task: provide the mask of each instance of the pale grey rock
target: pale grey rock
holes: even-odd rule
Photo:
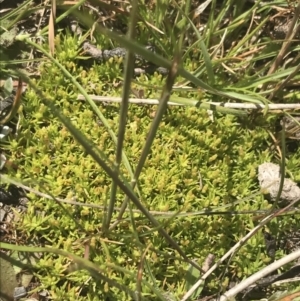
[[[261,189],[262,189],[268,192],[270,196],[270,199],[273,203],[276,199],[279,191],[280,183],[280,166],[272,163],[264,163],[259,166],[258,171],[258,178]],[[279,199],[280,202],[289,203],[293,201],[300,200],[300,189],[295,182],[288,178],[284,178],[284,182],[282,191]]]
[[[20,286],[22,287],[16,287],[14,290],[14,297],[15,299],[19,299],[26,296],[27,294],[27,292],[24,286]]]

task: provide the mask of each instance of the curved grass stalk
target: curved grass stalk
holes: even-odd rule
[[[188,212],[182,212],[168,211],[164,212],[158,211],[151,211],[149,212],[157,218],[155,219],[164,219],[170,217],[182,218],[189,217],[191,218],[206,215],[223,215],[227,214],[231,215],[254,214],[265,214],[269,212],[269,210],[261,210],[239,211],[220,211],[225,209],[230,208],[241,203],[250,200],[262,193],[258,191],[245,198],[234,201],[232,203],[214,207],[206,208],[198,211]],[[39,191],[28,186],[22,181],[18,179],[14,179],[5,175],[0,175],[0,183],[7,183],[15,185],[23,189],[36,195],[50,200],[54,200],[61,203],[68,204],[76,206],[86,207],[98,209],[104,209],[105,206],[91,203],[86,203],[75,201],[76,197],[73,199],[62,199],[58,197],[55,197],[49,194],[43,193]],[[294,214],[300,211],[296,209],[294,210],[290,210],[288,214]],[[139,210],[132,209],[131,211],[134,213],[140,213]],[[114,207],[114,211],[121,211],[121,208]],[[126,211],[130,211],[127,208]]]
[[[63,72],[66,77],[72,81],[72,82],[76,87],[84,96],[94,111],[108,131],[111,137],[115,144],[117,144],[117,139],[115,134],[104,116],[94,102],[89,96],[86,92],[85,90],[68,71],[65,67],[56,60],[44,49],[39,45],[30,40],[28,36],[18,36],[17,39],[22,40],[26,43],[39,50],[40,51],[49,59]],[[122,158],[127,169],[131,177],[133,177],[133,172],[128,159],[124,151],[122,151]]]

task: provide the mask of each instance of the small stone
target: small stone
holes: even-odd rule
[[[14,298],[17,299],[24,297],[27,295],[27,291],[26,291],[25,287],[21,286],[22,287],[16,287],[14,291]]]
[[[280,166],[272,163],[262,163],[258,168],[258,179],[261,187],[263,184],[263,182],[272,180],[276,179],[280,179]]]
[[[280,166],[272,163],[264,163],[259,166],[258,171],[258,178],[261,189],[266,190],[270,196],[271,201],[273,202],[276,200],[279,190],[281,178],[280,180]],[[300,199],[300,189],[295,182],[285,177],[281,194],[279,199],[281,203],[289,203]]]
[[[9,225],[14,219],[14,215],[13,212],[8,212],[6,216],[6,221]]]
[[[284,116],[280,122],[281,126],[284,127],[287,139],[288,138],[293,139],[300,140],[300,117],[298,116],[294,116],[292,117],[288,116]]]
[[[7,126],[3,126],[0,133],[0,140],[4,139],[5,137],[9,135],[12,131],[12,130],[11,128]],[[2,155],[1,158],[2,160]]]
[[[0,222],[3,222],[6,215],[5,209],[4,211],[1,207],[0,209]]]
[[[1,203],[6,203],[10,200],[11,196],[11,194],[4,189],[0,187],[0,199]]]
[[[85,52],[86,53],[91,56],[95,59],[98,60],[102,60],[103,58],[102,51],[93,45],[92,44],[91,45],[88,41],[83,44],[83,49]]]

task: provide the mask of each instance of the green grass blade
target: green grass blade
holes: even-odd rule
[[[159,125],[164,114],[167,108],[168,101],[169,101],[175,78],[177,74],[178,66],[176,60],[174,63],[176,71],[171,70],[167,78],[167,81],[162,93],[157,110],[156,114],[150,128],[145,144],[142,151],[141,156],[138,162],[138,164],[134,173],[134,180],[130,183],[133,190],[141,173],[141,172],[151,149],[152,144],[156,135]],[[112,225],[111,229],[115,228],[122,218],[123,215],[127,206],[128,200],[128,195],[124,201],[121,207],[121,211],[120,211],[116,222]]]
[[[80,0],[74,5],[73,5],[67,10],[60,15],[55,19],[55,24],[56,24],[63,20],[86,2],[86,0]],[[49,26],[47,24],[38,34],[38,35],[42,35],[45,34],[49,30]],[[58,6],[59,8],[59,5]]]
[[[125,61],[124,80],[122,99],[120,111],[120,117],[118,133],[118,137],[116,154],[115,165],[115,171],[118,175],[122,157],[123,145],[125,133],[129,101],[128,101],[130,94],[130,89],[133,71],[134,71],[134,64],[135,60],[134,55],[131,51],[128,51],[126,55]],[[110,200],[108,207],[107,217],[104,219],[102,228],[105,233],[108,230],[111,220],[114,209],[115,202],[117,189],[117,185],[114,180],[111,187]],[[135,29],[137,21],[137,11],[138,5],[137,0],[134,0],[132,4],[131,15],[131,20],[130,25],[128,33],[128,39],[135,39]]]

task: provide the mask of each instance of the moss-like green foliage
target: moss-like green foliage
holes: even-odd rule
[[[262,162],[272,160],[273,155],[269,150],[269,136],[263,127],[246,128],[243,121],[231,116],[216,116],[212,122],[207,112],[195,108],[171,107],[164,117],[138,183],[143,202],[150,211],[187,211],[191,212],[233,204],[225,210],[253,210],[271,208],[261,195],[253,195],[258,191],[257,166]],[[107,266],[113,264],[121,266],[136,276],[144,249],[149,246],[146,256],[155,283],[152,282],[150,271],[145,271],[142,278],[165,291],[170,291],[177,297],[182,296],[184,289],[183,281],[187,266],[174,251],[140,214],[136,214],[135,230],[129,219],[124,220],[107,238],[100,237],[104,210],[64,205],[64,209],[58,204],[31,194],[28,211],[20,225],[20,230],[30,237],[42,239],[46,244],[83,256],[86,242],[90,242],[89,259],[98,264],[108,277],[136,291],[136,282],[126,274]],[[34,91],[29,90],[24,101],[26,116],[22,121],[22,128],[18,141],[12,142],[12,156],[19,164],[18,177],[22,179],[29,178],[43,184],[44,189],[53,195],[69,199],[76,196],[76,201],[104,205],[109,198],[111,180],[104,172],[83,150],[68,132],[43,104]],[[201,215],[171,219],[166,217],[160,220],[169,234],[176,239],[189,258],[197,258],[200,266],[210,252],[219,258],[254,226],[251,215]],[[57,67],[46,62],[41,68],[41,79],[37,84],[63,113],[113,161],[115,154],[115,146],[107,131],[95,115],[87,103],[76,100],[78,92]],[[43,286],[51,292],[54,300],[129,300],[127,295],[104,282],[91,279],[86,271],[78,270],[70,272],[70,260],[48,254],[36,264],[40,268],[39,277]],[[122,63],[117,59],[86,69],[77,66],[77,42],[73,37],[57,38],[57,59],[66,66],[89,93],[116,96],[121,94]],[[153,118],[154,107],[130,105],[124,149],[133,167],[136,166]],[[263,236],[259,233],[235,255],[228,268],[228,276],[242,278],[256,271],[269,261],[265,251]],[[114,130],[117,131],[119,105],[98,105]],[[143,75],[138,80],[149,85],[162,87],[163,79],[157,74],[150,79]],[[299,161],[295,156],[288,162],[288,167],[299,180]],[[156,299],[148,287],[143,287],[143,293],[151,299]],[[219,284],[213,281],[207,285],[213,291],[219,288]],[[120,191],[117,196],[117,207],[122,203],[124,196]],[[227,285],[230,280],[226,275],[221,285]],[[122,172],[130,180],[128,173],[122,164]],[[150,95],[156,95],[156,90],[147,88]],[[134,231],[138,233],[140,241],[136,241]]]

